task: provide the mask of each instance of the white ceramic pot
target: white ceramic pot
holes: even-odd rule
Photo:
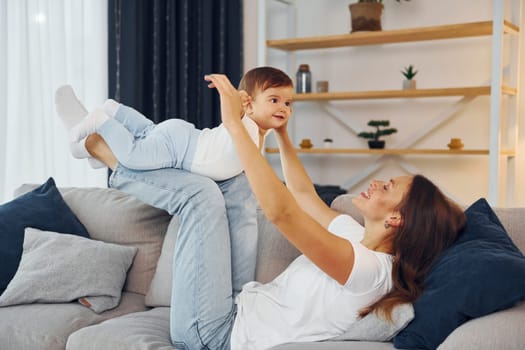
[[[410,80],[404,80],[403,83],[403,89],[406,90],[412,89],[416,89],[416,80],[412,79]]]

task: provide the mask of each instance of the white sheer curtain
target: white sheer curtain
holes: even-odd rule
[[[89,111],[101,104],[107,96],[107,0],[0,0],[0,204],[10,200],[14,189],[22,183],[42,183],[51,175],[59,186],[106,186],[106,169],[92,170],[85,161],[73,159],[68,152],[67,135],[55,111],[54,100],[54,91],[63,84],[71,84]]]

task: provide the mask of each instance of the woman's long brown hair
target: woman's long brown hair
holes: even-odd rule
[[[393,308],[399,304],[415,301],[421,294],[424,288],[424,280],[436,258],[455,241],[466,221],[464,213],[460,207],[445,196],[432,182],[423,176],[415,175],[409,190],[398,207],[403,221],[394,234],[393,241],[393,251],[394,257],[392,270],[393,286],[392,290],[376,302],[360,311],[361,318],[371,312],[377,312],[386,319],[391,320]]]

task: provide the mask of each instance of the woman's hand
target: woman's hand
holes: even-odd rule
[[[286,123],[276,128],[274,128],[275,133],[279,136],[282,137],[284,137],[288,135],[287,128],[288,121],[286,121]]]
[[[209,82],[208,88],[216,88],[220,96],[221,113],[222,121],[226,128],[230,129],[240,126],[242,127],[241,118],[244,114],[244,109],[251,99],[245,91],[239,91],[234,87],[226,76],[221,74],[205,75],[205,80]]]

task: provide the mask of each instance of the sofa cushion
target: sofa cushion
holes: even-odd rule
[[[59,188],[65,201],[87,229],[92,238],[101,241],[137,247],[138,251],[128,274],[124,290],[145,295],[149,288],[161,250],[162,243],[171,217],[167,212],[147,205],[131,196],[115,189],[101,188]],[[16,191],[20,193],[32,189],[35,185],[23,185]]]
[[[271,281],[287,268],[290,264],[300,253],[280,232],[266,217],[262,209],[257,209],[258,225],[258,250],[256,268],[256,280],[262,283],[267,283]]]
[[[350,342],[344,341],[332,341],[328,342],[305,342],[289,343],[273,347],[269,350],[394,350],[395,348],[391,342],[379,342],[357,341]]]
[[[525,343],[525,302],[517,306],[512,308],[490,314],[467,322],[453,331],[440,346],[438,350],[454,350],[458,349],[467,350],[495,349],[516,350],[522,350]]]
[[[146,294],[148,290],[156,267],[165,233],[172,216],[164,211],[145,204],[137,199],[118,190],[98,188],[92,189],[78,188],[64,191],[64,198],[89,231],[92,238],[98,240],[137,247],[138,251],[128,275],[124,290],[137,293]]]
[[[457,327],[469,320],[511,307],[525,298],[525,258],[509,237],[495,214],[485,199],[480,199],[466,210],[467,224],[465,229],[453,246],[446,250],[434,264],[425,281],[425,291],[414,304],[416,317],[409,325],[394,338],[394,346],[401,348],[420,348],[435,349]]]
[[[53,303],[68,302],[79,299],[83,305],[98,313],[111,309],[117,306],[120,300],[122,288],[126,278],[126,274],[132,262],[137,249],[133,247],[128,247],[92,240],[74,235],[44,231],[26,227],[22,258],[17,272],[0,298],[0,306],[4,306],[42,302]]]
[[[362,225],[364,225],[364,220],[361,213],[357,209],[354,205],[352,201],[354,195],[348,194],[344,194],[346,195],[341,195],[335,198],[331,204],[331,208],[339,212],[348,214],[354,218],[358,222]]]
[[[169,307],[171,303],[172,279],[173,261],[175,247],[179,223],[178,217],[174,217],[170,223],[164,239],[161,252],[153,278],[148,292],[145,297],[146,305],[152,307],[165,306]]]
[[[500,220],[506,229],[507,232],[515,244],[520,250],[521,252],[525,254],[525,235],[523,218],[525,217],[525,210],[524,206],[519,208],[494,208],[494,210]]]
[[[126,314],[146,310],[144,303],[144,295],[132,293],[123,293],[120,304],[117,308],[98,314],[87,308],[77,303],[57,304],[40,304],[22,305],[0,308],[0,321],[1,327],[0,338],[1,350],[8,350],[35,349],[42,350],[56,350],[65,349],[67,340],[70,334],[77,330],[87,326],[99,323],[105,320]]]
[[[144,349],[167,350],[175,349],[171,344],[169,330],[169,321],[170,309],[165,307],[159,307],[149,311],[132,314],[106,321],[97,325],[84,328],[72,334],[69,339],[67,345],[67,350],[97,350],[101,349],[124,350],[140,350]],[[369,342],[363,341],[355,342],[331,341],[327,342],[294,343],[285,344],[272,348],[272,350],[303,350],[307,349],[316,350],[343,350],[347,349],[360,350],[368,350],[393,349],[392,342]]]
[[[99,324],[81,329],[70,336],[67,343],[67,350],[98,350],[102,349],[121,350],[140,350],[144,349],[167,350],[174,350],[170,338],[170,309],[166,307],[159,307],[148,311],[130,314],[125,316],[109,320]]]
[[[256,280],[262,283],[266,283],[271,281],[287,267],[300,253],[294,246],[290,244],[272,223],[268,221],[261,209],[257,209],[258,229],[258,250],[256,270]],[[158,262],[157,268],[149,290],[146,296],[146,304],[153,307],[158,306],[171,306],[172,263],[178,227],[178,220],[175,216],[168,229],[166,237],[162,247],[162,252]]]
[[[24,238],[24,228],[29,227],[58,232],[65,232],[82,236],[89,237],[89,233],[68,206],[57,189],[53,178],[49,178],[45,183],[31,191],[7,203],[0,205],[0,295],[4,291],[15,274],[21,258]]]

